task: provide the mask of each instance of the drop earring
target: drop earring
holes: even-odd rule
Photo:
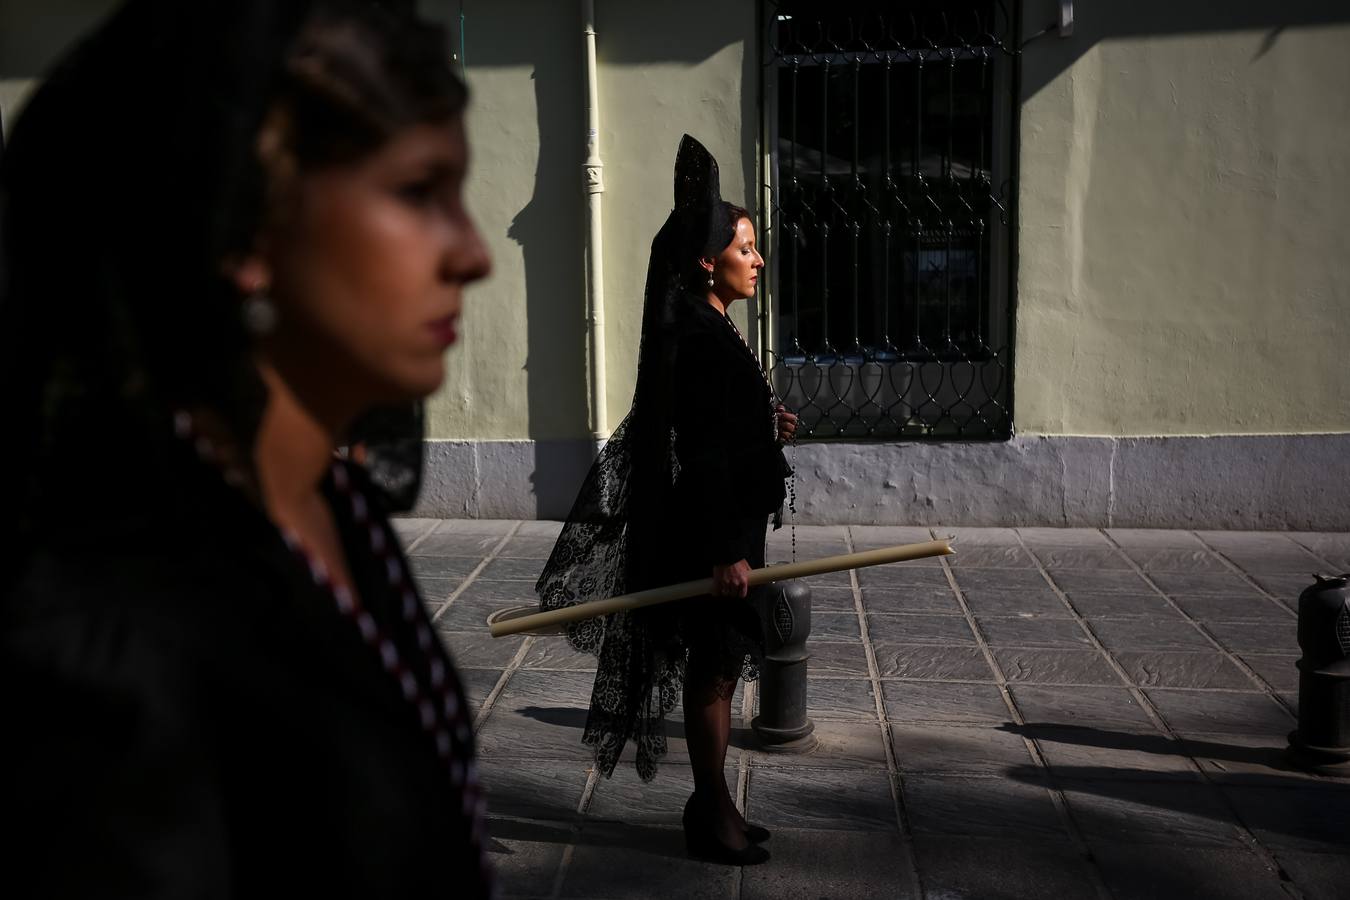
[[[707,282],[707,286],[710,288],[714,287],[714,279],[712,274],[710,271]]]
[[[277,313],[275,305],[262,287],[253,291],[242,303],[242,316],[245,327],[251,334],[261,337],[271,333],[275,328],[277,317]]]

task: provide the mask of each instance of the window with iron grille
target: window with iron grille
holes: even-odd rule
[[[1005,439],[1011,435],[1011,373],[1013,185],[1015,2],[998,0],[768,0],[764,83],[770,163],[766,242],[771,250],[768,301],[759,318],[768,363],[778,395],[802,416],[799,435],[808,439]]]

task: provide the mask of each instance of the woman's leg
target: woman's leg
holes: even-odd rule
[[[686,736],[695,786],[694,796],[691,800],[695,818],[711,828],[719,841],[735,851],[747,846],[744,821],[736,808],[725,779],[724,769],[730,734],[730,710],[736,682],[708,676],[696,670],[693,659],[685,682],[683,698]]]

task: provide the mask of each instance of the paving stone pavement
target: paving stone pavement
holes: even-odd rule
[[[438,628],[460,667],[473,705],[490,815],[491,849],[506,897],[555,898],[1194,898],[1350,898],[1350,782],[1301,772],[1282,753],[1297,716],[1296,598],[1313,573],[1350,569],[1350,534],[1063,529],[947,529],[839,526],[796,528],[796,555],[805,558],[956,534],[958,555],[814,579],[809,708],[821,745],[805,756],[761,752],[748,726],[759,702],[754,684],[739,690],[727,774],[748,817],[773,829],[770,863],[742,870],[691,861],[684,854],[678,817],[691,786],[678,712],[671,723],[671,753],[654,782],[642,784],[628,758],[611,779],[597,778],[581,741],[594,665],[556,636],[491,639],[484,620],[496,609],[534,604],[532,585],[560,527],[555,522],[401,519],[397,523]],[[787,561],[792,542],[787,528],[770,536],[769,561]]]

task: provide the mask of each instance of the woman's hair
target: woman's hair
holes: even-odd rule
[[[729,246],[734,239],[736,226],[741,219],[753,220],[749,211],[740,206],[724,200],[718,200],[707,214],[699,213],[691,227],[696,233],[700,228],[705,230],[703,234],[695,236],[692,241],[686,240],[684,255],[689,259],[688,268],[682,277],[689,289],[701,294],[708,273],[701,267],[701,260],[717,256]]]
[[[211,409],[244,447],[250,446],[264,397],[225,262],[252,249],[263,222],[286,202],[291,179],[317,168],[357,161],[406,127],[451,120],[463,110],[466,90],[450,69],[444,32],[411,16],[409,3],[386,0],[131,0],[55,67],[19,117],[0,163],[0,386],[10,404],[8,436],[0,445],[0,467],[19,517],[74,504],[93,506],[110,481],[157,473],[156,459],[169,451],[171,413],[181,407]]]

